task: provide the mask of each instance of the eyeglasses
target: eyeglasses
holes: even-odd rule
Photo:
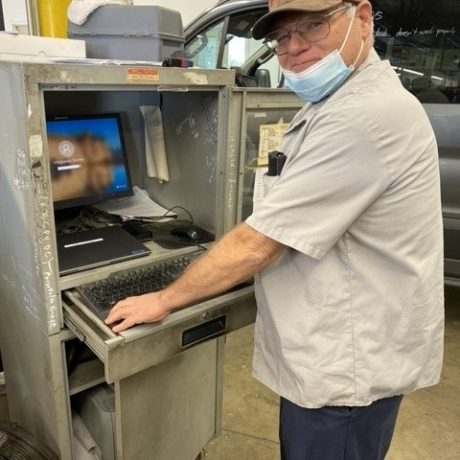
[[[303,40],[312,43],[319,41],[327,37],[330,31],[330,17],[351,7],[350,3],[344,5],[326,14],[314,14],[306,16],[293,24],[289,29],[279,29],[272,32],[265,37],[263,43],[278,56],[287,54],[290,39],[294,31]]]

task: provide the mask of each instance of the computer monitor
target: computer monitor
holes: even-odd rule
[[[122,131],[122,126],[119,114],[103,114],[57,117],[47,120],[46,124],[54,208],[57,210],[86,205],[93,204],[103,200],[132,195],[132,189],[126,152]]]

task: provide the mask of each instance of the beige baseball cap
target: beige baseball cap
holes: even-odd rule
[[[269,12],[260,18],[254,25],[252,30],[252,34],[255,39],[260,39],[266,36],[270,32],[272,31],[272,25],[275,17],[282,13],[289,12],[306,12],[310,13],[324,11],[334,7],[345,2],[342,0],[269,0],[268,2]],[[358,3],[362,0],[347,0],[348,3]]]

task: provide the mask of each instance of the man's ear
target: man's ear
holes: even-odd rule
[[[368,0],[364,0],[357,5],[356,17],[360,19],[362,34],[363,39],[367,39],[368,36],[372,33],[373,17],[372,10],[372,6]]]

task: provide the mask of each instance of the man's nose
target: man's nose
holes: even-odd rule
[[[310,48],[311,44],[310,42],[304,39],[295,31],[291,32],[290,37],[288,44],[287,50],[288,54],[292,55],[296,55],[305,50],[306,49]]]

